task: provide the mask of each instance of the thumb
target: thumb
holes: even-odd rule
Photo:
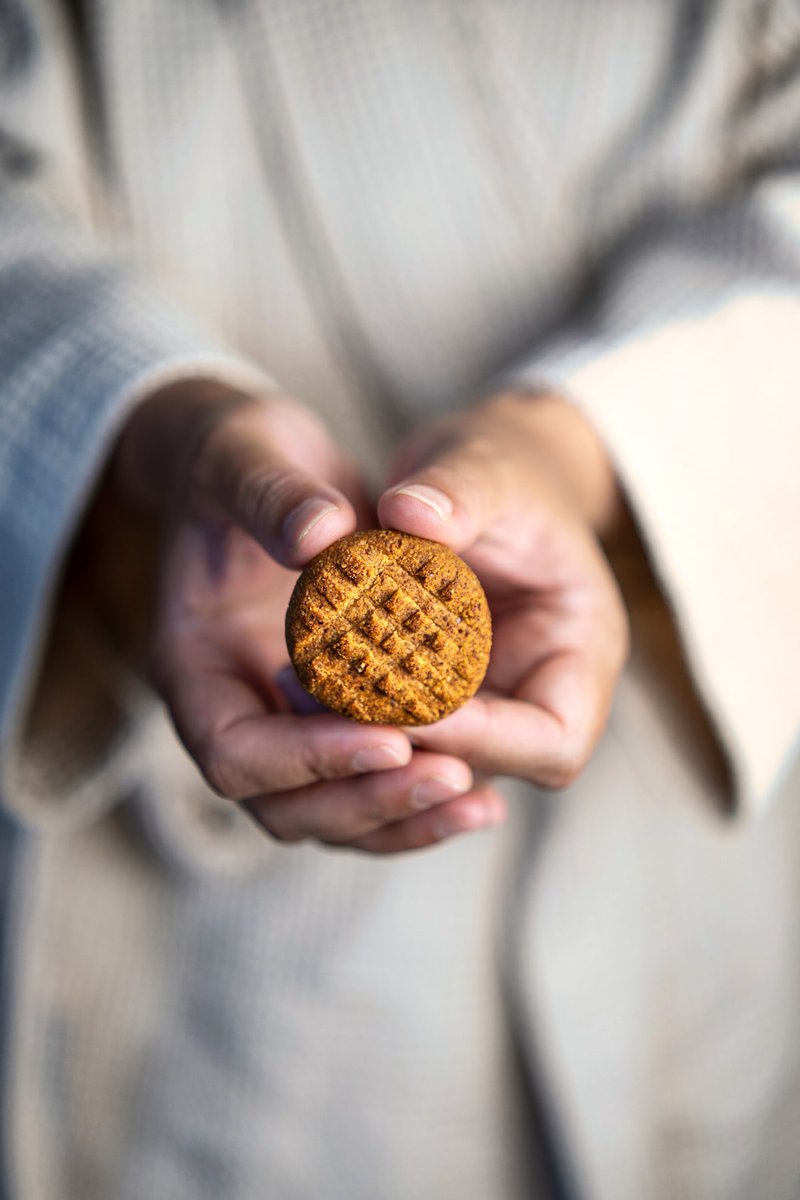
[[[444,543],[457,551],[463,551],[475,542],[496,517],[507,488],[507,475],[511,467],[502,454],[491,453],[486,445],[477,441],[438,443],[427,457],[415,467],[414,472],[385,491],[378,501],[377,510],[382,525]]]
[[[320,457],[304,436],[304,427],[299,424],[289,450],[281,446],[286,430],[279,439],[259,408],[238,410],[215,425],[201,443],[190,473],[194,497],[216,508],[254,538],[277,561],[288,568],[300,568],[334,540],[354,530],[357,522],[353,505],[344,493],[321,477],[315,460]]]

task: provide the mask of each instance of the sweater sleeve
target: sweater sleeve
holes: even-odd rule
[[[265,388],[266,377],[222,347],[143,280],[61,202],[65,174],[42,147],[51,135],[46,123],[58,90],[48,69],[48,31],[21,6],[0,4],[0,31],[9,36],[7,59],[0,63],[0,740],[0,793],[6,806],[29,818],[73,824],[125,789],[125,773],[133,768],[142,691],[120,684],[112,661],[86,629],[53,651],[71,670],[65,701],[42,709],[61,716],[31,742],[25,726],[54,614],[65,556],[121,426],[138,399],[176,378],[221,378],[237,386]],[[30,138],[37,128],[30,112],[40,112],[42,143]],[[31,84],[37,72],[42,74],[43,88]],[[19,104],[20,90],[29,92],[24,107]]]
[[[512,385],[558,390],[581,410],[604,441],[628,497],[682,641],[694,680],[732,765],[739,810],[761,812],[798,754],[800,731],[800,190],[800,16],[777,3],[765,35],[772,62],[741,121],[739,179],[724,202],[669,220],[653,220],[602,266],[592,300],[580,317],[510,372]]]

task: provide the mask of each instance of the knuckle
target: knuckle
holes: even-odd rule
[[[290,827],[279,818],[267,816],[261,816],[260,820],[265,832],[276,842],[287,845],[294,844],[307,840],[307,835],[296,828]]]
[[[566,789],[576,781],[584,769],[588,761],[589,753],[584,747],[569,745],[563,749],[559,755],[548,763],[541,771],[536,781],[540,786],[548,790],[558,791]]]
[[[307,840],[308,834],[298,828],[296,821],[292,822],[289,816],[281,806],[266,804],[253,805],[251,803],[248,807],[266,834],[277,843],[286,844],[293,844]]]
[[[198,748],[196,757],[204,778],[214,792],[224,798],[234,800],[244,799],[246,794],[242,786],[241,772],[225,746],[217,739],[209,739]]]
[[[240,482],[237,494],[237,507],[250,528],[276,533],[287,517],[307,495],[306,485],[301,474],[282,461],[267,464],[249,471]]]
[[[546,790],[559,791],[564,790],[574,783],[580,773],[578,768],[570,763],[560,763],[552,766],[548,769],[542,782]]]
[[[407,785],[387,787],[385,781],[380,781],[385,785],[378,791],[367,792],[359,806],[358,819],[360,825],[373,831],[398,822],[417,811],[411,795],[411,789]]]
[[[323,782],[332,782],[347,774],[350,768],[341,763],[328,747],[315,744],[309,741],[304,748],[303,755],[305,773],[311,777],[312,781]]]
[[[402,836],[397,837],[387,848],[387,852],[394,853],[421,850],[436,845],[446,839],[437,825],[426,822],[414,822],[402,831]]]
[[[319,830],[318,839],[325,844],[350,845],[363,838],[375,837],[387,826],[400,819],[405,813],[394,811],[393,806],[384,799],[362,793],[351,797],[337,796],[335,813],[330,812],[325,822],[325,828]]]
[[[237,495],[237,506],[239,511],[244,514],[253,526],[271,525],[281,502],[281,493],[284,488],[282,473],[273,466],[266,466],[259,469],[250,471],[244,476],[239,484]]]
[[[338,805],[335,814],[328,815],[324,836],[341,844],[361,836],[367,836],[379,829],[386,823],[386,819],[380,811],[379,807],[362,799],[349,802],[345,801]]]
[[[396,793],[389,798],[384,806],[383,819],[386,824],[398,822],[407,818],[416,816],[425,809],[425,805],[421,805],[414,797],[413,787],[406,787],[403,791]]]
[[[374,830],[394,824],[408,816],[414,810],[404,795],[393,795],[384,798],[380,801],[371,804],[363,815],[364,823]]]

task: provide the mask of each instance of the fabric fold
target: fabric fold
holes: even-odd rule
[[[0,789],[5,803],[20,816],[26,808],[44,813],[44,806],[24,804],[25,787],[57,797],[54,807],[63,814],[79,809],[87,815],[98,805],[97,795],[124,792],[123,765],[131,763],[120,731],[127,725],[125,688],[105,687],[109,705],[96,737],[86,736],[73,742],[69,773],[48,770],[44,760],[21,771],[25,716],[32,700],[67,553],[121,427],[139,399],[178,379],[218,379],[233,386],[265,391],[272,383],[264,374],[224,348],[68,220],[55,213],[26,189],[3,188],[0,192],[0,309],[5,314],[0,331],[0,499],[5,515],[0,532],[0,618],[4,631],[0,652],[0,722],[3,770]],[[113,671],[112,662],[90,654],[72,688],[98,688],[98,677]],[[37,754],[58,756],[57,743],[37,740]],[[32,783],[47,778],[44,791]]]
[[[800,583],[796,569],[800,506],[800,406],[795,402],[800,370],[800,222],[800,188],[794,177],[777,176],[755,188],[749,197],[684,225],[680,221],[653,231],[642,243],[609,266],[591,314],[508,374],[512,386],[558,391],[581,410],[602,438],[621,480],[683,642],[694,679],[733,768],[736,807],[747,814],[762,811],[796,757],[800,735]]]

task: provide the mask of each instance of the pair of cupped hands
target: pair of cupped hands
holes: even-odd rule
[[[581,771],[603,730],[628,646],[624,606],[597,536],[613,527],[620,504],[612,470],[595,435],[577,411],[556,397],[501,393],[417,430],[396,456],[386,490],[370,503],[353,464],[320,420],[304,405],[280,395],[250,397],[216,385],[186,383],[164,389],[138,407],[123,433],[113,467],[117,488],[135,506],[158,509],[162,534],[151,652],[153,678],[187,750],[214,791],[243,805],[274,838],[290,843],[307,839],[379,853],[413,850],[503,820],[506,803],[491,781],[498,776],[515,776],[546,788],[562,788]],[[380,525],[446,543],[469,563],[485,588],[493,618],[493,649],[485,684],[461,709],[432,726],[408,728],[358,724],[307,703],[289,665],[283,630],[286,607],[298,570],[332,542],[351,531]]]

